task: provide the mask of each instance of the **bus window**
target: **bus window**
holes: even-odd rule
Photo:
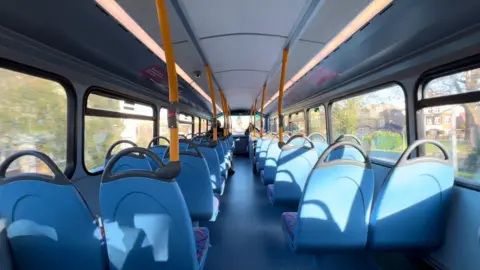
[[[192,135],[192,123],[193,121],[192,116],[187,115],[183,114],[179,114],[178,126],[179,130],[179,135],[182,135],[187,136]]]
[[[278,125],[276,125],[277,119],[275,118],[273,118],[269,120],[269,132],[277,132],[276,126]]]
[[[323,105],[318,107],[310,109],[308,112],[309,114],[309,135],[313,133],[318,133],[326,137],[326,122],[325,109]],[[314,139],[318,138],[314,136],[313,139]]]
[[[224,116],[223,115],[219,117],[218,116],[217,120],[220,121],[221,126],[219,128],[221,127],[222,129],[224,126]]]
[[[198,117],[194,117],[194,134],[198,134],[200,131],[199,132],[200,125],[200,121]]]
[[[287,115],[282,116],[284,117],[284,131],[290,131],[289,126],[289,116]]]
[[[261,127],[261,122],[263,117],[259,114],[255,114],[255,126],[259,131]]]
[[[63,86],[57,82],[6,69],[0,68],[0,163],[12,154],[20,150],[33,149],[40,151],[48,155],[62,171],[66,168],[67,140],[67,94]],[[36,172],[46,174],[52,174],[47,166],[41,161],[33,157],[27,156],[16,160],[8,169],[7,175],[29,172]]]
[[[201,119],[200,132],[206,132],[207,130],[207,120],[205,119]]]
[[[207,131],[211,130],[211,121],[207,121]]]
[[[162,136],[167,138],[170,139],[170,131],[168,127],[168,111],[166,108],[162,108],[160,109],[159,120],[159,136]],[[168,143],[164,140],[160,140],[158,143],[161,145],[165,145]]]
[[[234,115],[236,116],[231,116],[232,124],[232,134],[235,135],[244,135],[250,123],[251,118],[250,115]]]
[[[352,134],[357,136],[362,142],[363,147],[371,157],[388,161],[396,162],[407,146],[406,133],[406,123],[405,98],[403,90],[399,85],[393,84],[372,92],[335,102],[332,106],[332,124],[333,138],[336,138],[342,134]]]
[[[301,133],[305,133],[305,117],[304,112],[296,112],[298,113],[291,114],[290,117],[290,131],[294,134]]]
[[[146,147],[153,136],[154,122],[153,107],[148,105],[136,103],[135,101],[125,100],[120,97],[114,97],[98,92],[94,92],[88,95],[85,113],[85,134],[84,161],[86,169],[90,172],[95,172],[102,168],[108,148],[115,142],[122,139],[131,141],[142,147]],[[120,145],[117,149],[129,146],[128,145]]]
[[[466,179],[473,180],[478,183],[480,182],[480,152],[478,149],[480,142],[480,100],[471,100],[471,102],[452,105],[440,104],[420,110],[418,114],[418,123],[422,124],[424,137],[430,139],[434,139],[442,143],[449,151],[455,167],[457,176]],[[432,80],[424,88],[424,94],[425,98],[430,98],[442,96],[453,95],[469,92],[480,91],[480,69],[466,71],[457,73]],[[427,145],[425,149],[425,154],[429,156],[442,156],[441,152],[433,145]]]

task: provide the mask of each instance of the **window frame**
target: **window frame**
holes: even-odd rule
[[[417,115],[421,110],[436,106],[455,105],[476,102],[480,102],[480,91],[461,93],[430,98],[424,98],[425,87],[433,80],[458,73],[480,68],[480,55],[474,55],[476,56],[466,58],[431,69],[423,73],[418,79],[415,86],[416,92],[415,91],[414,113]],[[453,185],[477,191],[480,191],[480,184],[470,180],[457,176]],[[425,132],[424,128],[418,121],[418,117],[414,117],[414,126],[416,130],[415,135],[416,139],[423,139]],[[424,154],[424,148],[416,150],[423,154]]]
[[[384,83],[362,90],[356,92],[348,95],[344,95],[338,98],[333,99],[328,102],[326,114],[327,122],[327,136],[328,140],[333,142],[337,139],[333,135],[333,124],[332,111],[333,103],[355,97],[368,94],[388,88],[390,86],[396,85],[401,88],[404,96],[405,102],[405,129],[407,142],[407,148],[411,144],[410,135],[410,127],[411,123],[409,122],[410,112],[409,114],[408,99],[407,90],[401,82],[397,81],[390,81],[385,83]],[[390,168],[394,166],[396,162],[390,162],[386,160],[380,159],[374,157],[370,157],[371,162],[374,164],[384,166]]]
[[[82,165],[83,169],[87,175],[98,175],[104,172],[101,170],[95,172],[91,172],[87,169],[85,161],[86,160],[85,151],[86,144],[85,139],[85,122],[86,116],[107,117],[121,119],[132,119],[153,121],[153,131],[152,138],[158,136],[159,122],[159,110],[155,104],[144,100],[120,93],[98,86],[90,86],[85,92],[83,99],[82,126],[82,136],[81,149]],[[152,116],[134,115],[125,113],[109,111],[105,110],[88,108],[88,97],[92,94],[114,99],[126,99],[152,107]]]
[[[66,118],[67,122],[66,141],[66,151],[65,155],[66,161],[65,168],[63,172],[67,178],[71,178],[75,171],[77,160],[76,158],[77,150],[76,146],[77,142],[77,127],[76,123],[77,105],[77,96],[73,85],[70,80],[58,74],[46,71],[32,66],[19,63],[6,59],[0,57],[0,68],[1,68],[31,76],[55,82],[61,85],[65,90],[67,105],[67,113]]]
[[[307,134],[307,127],[306,118],[307,118],[306,114],[304,110],[300,110],[293,112],[289,114],[288,115],[289,122],[288,123],[289,127],[291,126],[293,122],[295,123],[304,121],[303,122],[304,124],[304,132],[301,133],[306,134]],[[292,120],[292,116],[301,113],[303,114],[303,120]],[[290,129],[289,131],[291,131]],[[293,135],[295,135],[294,133]]]
[[[192,121],[178,120],[178,124],[190,124],[192,133],[189,134],[193,139],[194,131],[194,118],[195,116],[191,114],[184,112],[179,112],[179,115],[182,114],[186,116],[187,116],[191,117]],[[187,135],[185,135],[188,139],[188,133]]]
[[[311,132],[310,121],[310,111],[314,110],[312,109],[323,107],[324,111],[325,119],[325,123],[324,121],[326,131],[325,138],[327,139],[327,143],[329,143],[329,138],[328,140],[329,135],[328,120],[327,121],[328,116],[327,111],[327,105],[326,107],[324,103],[320,104],[320,105],[309,108],[306,111],[306,122],[307,120],[306,127],[308,132],[307,133],[307,137],[310,136]]]

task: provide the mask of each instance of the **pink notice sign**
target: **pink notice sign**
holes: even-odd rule
[[[313,84],[314,85],[319,86],[336,77],[340,74],[339,73],[333,70],[331,70],[327,68],[322,67],[318,67],[310,74],[308,79],[309,83]]]
[[[157,83],[163,85],[167,85],[168,81],[167,71],[159,66],[154,65],[147,68],[141,71],[142,76],[143,76]]]

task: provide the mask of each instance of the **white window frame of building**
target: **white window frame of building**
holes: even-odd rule
[[[432,109],[431,108],[427,108],[429,109],[426,109],[427,114],[428,113],[432,113]]]
[[[450,124],[451,122],[451,117],[448,117],[448,116],[444,118],[444,123],[446,124]]]
[[[432,118],[431,117],[427,117],[426,120],[426,124],[428,125],[432,125]]]
[[[434,122],[436,125],[441,124],[441,118],[438,116],[437,115],[434,119]]]
[[[440,113],[440,108],[439,107],[435,107],[434,109],[433,107],[433,112],[436,113]]]

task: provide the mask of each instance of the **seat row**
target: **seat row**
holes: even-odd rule
[[[295,252],[317,254],[328,254],[366,250],[419,250],[427,251],[437,248],[441,245],[444,234],[448,204],[454,181],[454,169],[448,151],[439,142],[431,140],[420,140],[413,143],[406,149],[385,179],[376,179],[372,162],[362,147],[359,139],[351,135],[343,135],[329,146],[322,136],[314,135],[318,137],[315,142],[301,135],[292,136],[284,145],[278,143],[278,136],[271,136],[257,141],[256,165],[261,175],[262,182],[266,185],[268,197],[272,204],[279,204],[294,207],[298,211],[282,213],[282,225],[288,245]],[[444,158],[426,157],[409,158],[416,149],[430,143],[438,148],[444,153]]]
[[[93,215],[81,194],[48,156],[38,151],[21,151],[7,158],[0,167],[0,219],[4,220],[6,233],[16,269],[159,269],[202,269],[206,259],[209,245],[209,233],[206,228],[198,227],[194,221],[213,220],[218,212],[218,205],[214,201],[213,191],[219,194],[223,191],[224,179],[217,179],[220,174],[220,161],[211,174],[209,164],[200,149],[215,149],[220,145],[228,151],[220,153],[207,151],[227,160],[233,140],[226,138],[216,144],[205,140],[209,147],[200,146],[184,140],[187,145],[181,153],[186,157],[180,158],[181,167],[168,162],[168,146],[146,149],[134,146],[112,155],[112,149],[124,141],[114,144],[108,152],[99,190],[100,216]],[[26,155],[36,156],[52,170],[53,176],[29,173],[7,176],[7,168],[17,159]]]

